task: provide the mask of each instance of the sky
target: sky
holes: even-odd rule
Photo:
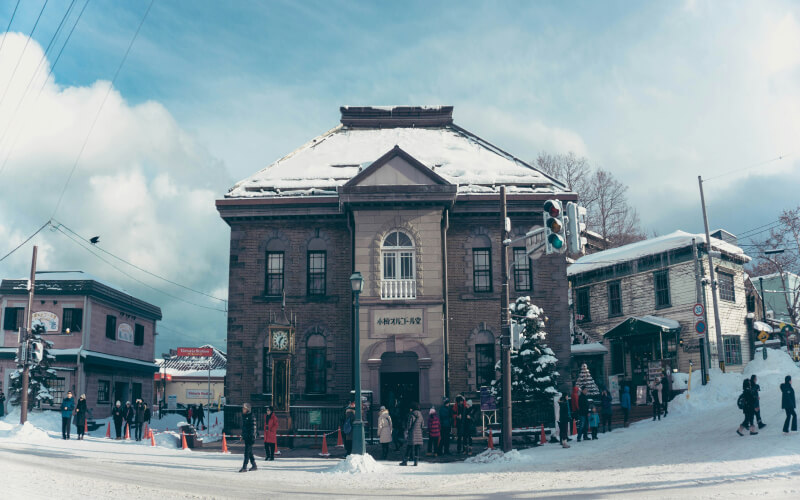
[[[39,269],[83,269],[163,308],[156,355],[171,347],[211,343],[225,348],[225,302],[168,283],[115,259],[114,255],[147,271],[213,297],[226,299],[229,231],[213,206],[229,187],[338,123],[340,105],[454,105],[454,122],[522,158],[532,160],[540,153],[577,153],[624,181],[647,234],[703,230],[697,176],[703,175],[710,226],[740,234],[776,220],[782,210],[800,205],[800,4],[790,1],[744,2],[493,2],[239,1],[155,0],[111,89],[110,85],[150,1],[22,0],[7,32],[16,0],[0,1],[0,257],[15,247],[51,217],[63,225],[61,231],[48,228],[0,264],[0,277],[27,276],[32,243],[39,245]],[[94,255],[63,234],[71,230],[83,237],[102,236]],[[45,54],[66,12],[64,26]]]

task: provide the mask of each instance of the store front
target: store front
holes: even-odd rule
[[[628,381],[632,387],[637,388],[638,397],[639,387],[646,386],[654,377],[660,377],[663,371],[677,368],[678,346],[680,335],[680,325],[677,321],[661,317],[651,316],[630,317],[604,334],[604,339],[610,342],[612,346],[612,354],[622,352],[623,377]]]

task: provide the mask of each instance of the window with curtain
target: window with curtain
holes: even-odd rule
[[[307,266],[307,295],[325,295],[326,291],[326,251],[309,251],[307,258],[308,259]]]

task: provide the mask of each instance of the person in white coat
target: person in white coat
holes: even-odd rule
[[[379,414],[378,425],[378,431],[377,431],[382,450],[382,460],[386,460],[389,452],[389,446],[392,441],[392,420],[388,410],[385,406],[381,406]]]

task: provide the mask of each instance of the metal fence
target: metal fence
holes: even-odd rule
[[[329,432],[337,430],[343,423],[345,407],[335,406],[303,406],[290,406],[290,413],[292,424],[291,433],[301,435],[313,435],[317,432]],[[224,405],[225,433],[241,430],[242,420],[242,405]],[[252,412],[258,424],[259,431],[263,426],[266,406],[252,406]],[[312,418],[319,417],[319,424],[312,424]],[[368,424],[371,420],[368,414],[364,414],[364,419]]]

